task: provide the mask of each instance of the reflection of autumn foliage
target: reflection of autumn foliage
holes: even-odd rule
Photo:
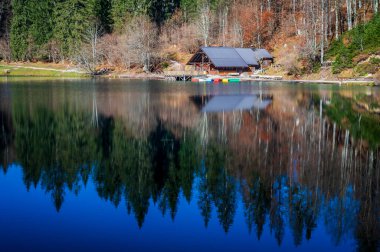
[[[300,96],[300,102],[305,108],[295,107],[293,113],[283,113],[277,112],[276,95],[273,104],[265,112],[243,112],[241,128],[238,132],[228,131],[228,148],[231,152],[226,165],[231,173],[249,183],[243,187],[255,188],[258,182],[257,173],[260,181],[269,187],[280,183],[287,188],[291,187],[292,191],[282,192],[272,195],[271,220],[275,224],[274,234],[281,244],[282,230],[275,225],[283,225],[283,214],[279,214],[281,199],[280,194],[292,198],[307,197],[295,201],[286,214],[291,214],[290,219],[297,229],[300,225],[311,225],[310,231],[315,224],[315,219],[324,213],[320,212],[321,204],[326,206],[333,212],[325,214],[326,218],[333,218],[336,222],[328,221],[329,228],[334,236],[333,240],[338,244],[352,230],[361,230],[358,234],[363,238],[363,231],[366,237],[379,237],[379,222],[374,219],[378,215],[380,178],[379,163],[380,153],[378,149],[372,150],[360,140],[356,140],[347,129],[343,128],[326,117],[319,114],[319,100],[316,96],[314,102],[310,102],[311,97]],[[232,130],[234,116],[230,114],[225,116],[226,128]],[[304,220],[298,220],[299,214],[292,216],[293,211],[300,211],[307,215]],[[372,248],[376,245],[373,240],[361,240],[365,245]],[[312,213],[308,212],[304,206],[298,205],[307,199],[307,209],[316,208]],[[347,217],[358,215],[361,221],[357,227],[355,220]],[[288,177],[288,181],[277,181],[280,174]],[[244,199],[250,201],[250,195],[245,193]],[[323,201],[319,198],[321,193],[326,197]],[[303,233],[296,229],[294,232],[299,235]],[[299,238],[295,239],[296,244],[300,243]],[[348,210],[356,211],[350,215]]]

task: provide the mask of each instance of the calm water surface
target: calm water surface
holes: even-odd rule
[[[104,80],[53,80],[0,79],[0,251],[278,251],[379,251],[380,229],[380,88],[274,84],[208,85],[186,85],[153,81]]]

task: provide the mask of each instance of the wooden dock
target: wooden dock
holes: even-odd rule
[[[178,81],[191,81],[193,77],[206,77],[206,75],[200,72],[196,71],[167,71],[163,73],[165,74],[164,75],[167,80]]]
[[[253,74],[255,75],[251,75],[250,77],[255,80],[282,80],[283,78],[282,76],[278,76],[266,75],[261,75]]]

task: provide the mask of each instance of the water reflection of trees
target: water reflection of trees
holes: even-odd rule
[[[11,159],[11,150],[10,146],[13,139],[12,125],[12,121],[10,116],[5,112],[0,110],[0,168],[5,172],[7,171],[8,165]]]
[[[80,189],[80,181],[86,184],[91,172],[90,170],[97,156],[96,141],[94,130],[90,125],[88,116],[82,113],[69,113],[67,108],[59,113],[54,113],[47,109],[37,109],[32,115],[28,116],[21,112],[14,113],[15,135],[15,147],[17,151],[18,160],[23,168],[23,177],[25,185],[28,189],[32,186],[37,186],[39,182],[42,188],[52,196],[56,209],[60,209],[64,199],[65,188],[78,193]]]
[[[291,230],[295,245],[300,245],[304,239],[311,239],[318,219],[322,218],[333,242],[338,244],[350,234],[354,234],[358,242],[358,247],[364,249],[375,249],[379,240],[379,162],[380,154],[374,140],[366,139],[372,135],[374,123],[362,116],[361,131],[353,129],[351,114],[343,118],[334,118],[334,111],[342,108],[340,97],[333,98],[329,106],[322,104],[323,113],[319,113],[320,108],[319,97],[314,97],[312,102],[307,102],[307,109],[298,110],[298,118],[275,117],[271,110],[205,115],[199,120],[199,127],[182,129],[180,134],[172,132],[170,124],[159,119],[151,132],[138,132],[121,119],[99,115],[97,124],[92,123],[93,119],[91,113],[75,111],[67,107],[57,111],[42,108],[29,111],[16,107],[13,112],[14,142],[18,161],[23,168],[24,182],[27,188],[40,185],[52,198],[58,212],[63,204],[66,190],[78,193],[91,177],[94,181],[99,197],[117,206],[124,200],[128,214],[132,212],[141,228],[152,201],[163,214],[169,214],[173,220],[176,216],[181,191],[188,202],[192,201],[194,184],[199,195],[196,200],[206,228],[211,218],[214,207],[221,227],[227,232],[233,224],[237,206],[237,194],[241,192],[245,218],[249,232],[254,231],[260,240],[267,220],[271,232],[281,246],[287,225]],[[2,141],[12,134],[10,129],[1,134]],[[352,115],[356,118],[355,111],[348,110]]]

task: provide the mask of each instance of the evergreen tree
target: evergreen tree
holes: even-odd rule
[[[115,31],[122,31],[124,26],[127,22],[130,17],[141,15],[148,15],[152,21],[156,23],[159,26],[166,20],[174,13],[176,9],[180,7],[180,0],[122,0],[112,0],[112,11],[111,9],[113,25]]]
[[[0,3],[0,38],[4,37],[7,33],[9,30],[10,21],[11,13],[11,0],[2,0]]]
[[[21,60],[30,59],[36,56],[44,46],[48,43],[52,36],[53,23],[51,11],[54,5],[54,0],[12,0],[13,13],[11,31],[11,43],[13,58]]]
[[[12,50],[12,55],[14,59],[25,60],[28,47],[28,26],[29,22],[28,17],[29,16],[25,6],[28,2],[25,0],[13,0],[12,3],[13,16],[12,18],[11,29],[10,42]]]
[[[111,13],[114,31],[118,31],[118,32],[122,31],[124,26],[128,19],[136,15],[146,15],[148,12],[150,1],[151,0],[140,0],[142,1],[134,0],[112,0],[112,4]]]
[[[95,7],[95,13],[97,17],[97,19],[104,31],[108,33],[111,32],[112,28],[113,21],[112,19],[111,12],[112,4],[112,0],[96,0]]]
[[[171,16],[180,5],[180,1],[178,0],[151,0],[149,4],[146,6],[149,6],[149,12],[148,14],[155,23],[159,26],[166,20],[171,17]]]
[[[197,15],[199,0],[181,0],[180,3],[180,7],[183,12],[184,18],[186,22],[187,22],[193,19]]]
[[[97,22],[96,17],[96,7],[95,9],[96,0],[62,0],[57,3],[54,12],[54,19],[55,23],[54,30],[54,37],[60,44],[60,48],[62,56],[72,56],[75,52],[76,48],[79,46],[83,39],[84,35],[94,22]]]
[[[39,47],[40,47],[47,43],[52,37],[53,23],[51,10],[53,9],[55,0],[29,0],[27,6],[29,7],[28,12],[30,16],[29,20],[30,20],[31,24],[29,28],[29,37],[31,37],[34,43]]]

